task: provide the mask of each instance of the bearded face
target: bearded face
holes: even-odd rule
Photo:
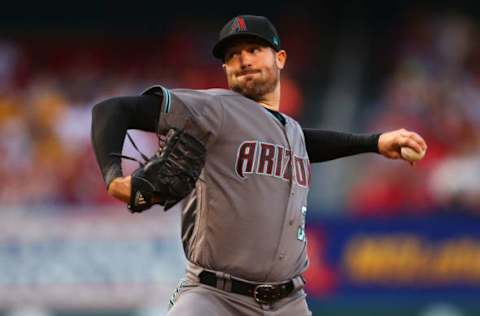
[[[262,100],[265,95],[274,91],[279,83],[280,73],[280,69],[277,64],[275,51],[269,47],[253,42],[240,42],[230,47],[226,52],[224,68],[225,68],[229,88],[247,97],[256,101]]]

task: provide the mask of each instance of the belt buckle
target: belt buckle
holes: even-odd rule
[[[260,304],[269,304],[273,302],[273,299],[271,290],[273,290],[275,286],[268,284],[261,284],[256,286],[255,286],[253,294],[253,296],[256,302]]]

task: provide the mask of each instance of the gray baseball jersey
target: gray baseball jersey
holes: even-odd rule
[[[160,130],[176,127],[184,128],[204,141],[207,147],[207,157],[204,169],[195,191],[191,195],[182,213],[182,237],[185,253],[188,260],[205,268],[226,272],[251,281],[272,282],[287,280],[304,272],[307,266],[306,241],[304,229],[310,170],[302,129],[295,120],[285,115],[286,122],[285,126],[261,105],[233,91],[222,89],[200,90],[180,89],[170,90],[157,86],[147,90],[145,94],[162,93],[163,101],[159,125]]]
[[[308,264],[306,247],[305,222],[307,199],[311,173],[302,130],[295,120],[285,115],[286,125],[282,124],[272,113],[259,104],[231,90],[219,89],[201,90],[179,89],[169,90],[159,85],[148,90],[143,94],[161,94],[163,102],[159,123],[160,132],[172,127],[183,128],[203,141],[207,148],[206,164],[195,190],[188,198],[182,213],[182,238],[184,250],[190,267],[198,266],[206,269],[223,272],[242,279],[257,282],[281,282],[295,277],[304,272]]]

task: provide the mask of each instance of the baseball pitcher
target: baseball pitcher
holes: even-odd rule
[[[288,316],[311,315],[305,299],[303,274],[308,266],[305,219],[308,208],[307,199],[311,176],[310,164],[366,152],[380,153],[388,158],[401,159],[401,147],[407,147],[419,153],[426,149],[426,143],[418,134],[403,129],[379,134],[353,134],[302,128],[294,119],[280,112],[280,73],[286,64],[287,56],[276,30],[266,17],[246,15],[233,18],[224,26],[212,54],[222,61],[229,88],[204,90],[172,89],[159,85],[148,89],[138,96],[113,98],[97,104],[93,109],[92,140],[98,162],[109,193],[114,197],[126,202],[131,212],[141,212],[156,204],[163,205],[166,210],[185,198],[185,206],[182,211],[182,240],[187,262],[186,274],[172,296],[168,316],[202,315],[209,316],[244,315],[269,315]],[[150,158],[146,157],[131,175],[123,175],[120,162],[123,142],[128,129],[137,129],[158,133],[160,141],[159,150]]]

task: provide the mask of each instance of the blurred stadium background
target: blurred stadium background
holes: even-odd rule
[[[474,1],[449,4],[393,0],[381,4],[373,3],[323,1],[318,3],[279,1],[272,3],[149,4],[65,3],[56,5],[9,3],[0,14],[0,173],[3,183],[0,187],[0,312],[1,316],[164,315],[169,297],[183,271],[183,255],[179,239],[179,211],[164,213],[159,209],[132,217],[124,206],[107,196],[90,145],[90,110],[96,102],[112,96],[137,94],[150,85],[160,83],[172,88],[226,87],[220,65],[209,53],[222,24],[237,13],[267,15],[279,29],[283,45],[289,54],[288,66],[282,75],[282,110],[298,119],[304,126],[354,132],[377,132],[405,127],[421,133],[430,145],[426,159],[414,166],[369,154],[314,165],[307,226],[311,266],[307,274],[309,299],[314,315],[480,316],[480,67],[480,5]],[[133,134],[148,154],[156,148],[153,136],[139,132]],[[127,173],[136,166],[125,163]],[[135,154],[126,142],[125,151]]]

